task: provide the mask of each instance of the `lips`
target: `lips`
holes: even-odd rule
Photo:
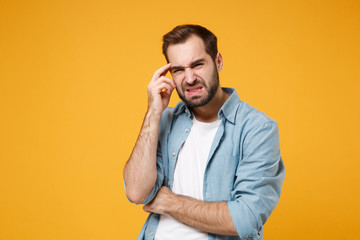
[[[201,93],[203,89],[203,86],[199,85],[195,86],[185,88],[186,93],[189,95],[196,95]]]

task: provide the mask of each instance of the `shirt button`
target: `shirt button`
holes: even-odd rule
[[[151,232],[150,230],[149,235],[152,236],[153,234],[152,230]]]
[[[168,182],[168,186],[170,187],[171,186],[171,182],[169,180]]]
[[[190,131],[187,129],[185,129],[185,133],[188,133]]]
[[[173,151],[172,156],[175,156],[177,154],[174,152]]]

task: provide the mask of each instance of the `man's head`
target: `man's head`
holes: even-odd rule
[[[217,51],[217,41],[215,35],[203,27],[196,25],[182,25],[175,28],[170,32],[164,36],[163,51],[167,61],[171,63],[171,67],[170,71],[174,80],[179,97],[184,101],[187,106],[192,108],[204,106],[209,103],[220,89],[218,73],[222,67],[222,57]]]

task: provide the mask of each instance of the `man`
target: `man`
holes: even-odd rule
[[[127,197],[131,202],[144,204],[144,210],[150,213],[138,239],[262,239],[263,226],[278,202],[284,177],[284,167],[280,155],[278,129],[276,122],[239,99],[235,89],[220,88],[218,72],[222,69],[223,63],[222,57],[217,48],[217,37],[205,28],[197,25],[182,25],[175,28],[163,37],[163,53],[168,63],[155,72],[148,86],[148,109],[137,141],[124,170],[124,176]],[[167,108],[171,94],[175,88],[181,100],[175,108]],[[165,76],[169,70],[173,80]]]

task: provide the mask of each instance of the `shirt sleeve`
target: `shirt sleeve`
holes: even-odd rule
[[[266,221],[277,204],[279,200],[282,186],[285,174],[285,169],[280,154],[278,126],[275,121],[268,121],[260,126],[248,131],[242,145],[242,157],[240,160],[235,174],[234,187],[231,193],[232,200],[227,203],[235,228],[241,239],[261,239],[262,228]]]

